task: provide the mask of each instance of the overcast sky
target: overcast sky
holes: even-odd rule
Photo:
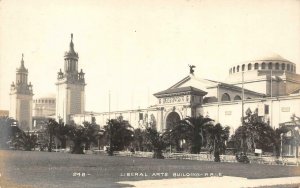
[[[196,65],[195,73],[200,77],[223,81],[228,75],[229,67],[233,64],[253,58],[258,55],[274,52],[297,64],[298,70],[300,69],[300,1],[292,0],[223,1],[203,0],[121,0],[53,0],[49,1],[33,0],[0,0],[0,109],[9,110],[9,90],[11,82],[15,80],[15,69],[20,66],[21,54],[24,53],[25,66],[29,71],[29,80],[33,85],[35,97],[50,93],[55,94],[57,73],[64,63],[63,54],[68,50],[70,39],[70,33],[74,34],[75,51],[79,53],[79,66],[86,74],[86,110],[96,112],[108,111],[108,94],[111,90],[111,110],[123,110],[137,108],[143,108],[156,102],[152,94],[166,89],[188,75],[189,71],[188,64]]]

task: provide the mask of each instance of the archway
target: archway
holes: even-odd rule
[[[176,124],[176,123],[180,121],[180,117],[178,113],[176,112],[172,112],[170,113],[169,113],[166,119],[166,129],[171,130]]]

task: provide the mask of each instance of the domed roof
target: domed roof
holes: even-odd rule
[[[279,54],[273,53],[269,53],[267,54],[258,56],[252,59],[252,61],[288,61],[290,60],[285,59],[281,56]]]
[[[284,61],[289,61],[283,58],[283,57],[278,54],[273,53],[275,54],[270,54],[263,56],[256,57],[256,60],[261,60],[262,61],[267,60],[265,61],[269,60],[273,60]]]
[[[36,94],[34,98],[36,99],[49,98],[56,98],[56,95],[54,93],[40,92]]]

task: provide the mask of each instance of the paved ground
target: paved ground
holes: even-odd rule
[[[253,164],[225,163],[206,162],[202,161],[174,160],[125,157],[98,155],[79,155],[64,153],[32,152],[19,151],[0,151],[0,184],[1,188],[12,187],[104,187],[126,187],[139,186],[145,187],[142,182],[148,182],[144,180],[161,180],[159,181],[153,181],[165,186],[165,181],[171,184],[182,185],[187,183],[192,186],[194,181],[194,185],[204,184],[211,181],[215,183],[228,181],[239,182],[253,182],[254,178],[262,181],[271,183],[276,181],[289,180],[285,178],[277,180],[275,179],[263,180],[267,178],[290,177],[295,177],[294,179],[300,179],[300,178],[294,176],[300,176],[300,167],[282,166],[273,166]],[[187,180],[181,178],[192,177],[192,180]],[[220,174],[225,177],[219,177]]]
[[[137,181],[133,181],[119,182],[124,184],[128,184],[135,187],[144,188],[154,188],[152,187],[159,188],[170,187],[183,188],[187,187],[192,188],[223,187],[237,188],[244,187],[257,187],[266,186],[268,187],[272,185],[281,185],[277,188],[290,187],[299,187],[300,183],[300,177],[287,177],[283,178],[261,179],[249,179],[238,177],[234,177],[225,176],[221,177],[197,178],[186,178],[176,179],[154,180]]]

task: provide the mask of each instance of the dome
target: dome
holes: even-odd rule
[[[288,60],[275,53],[266,53],[266,55],[261,55],[254,58],[250,58],[246,61],[241,62],[230,67],[229,72],[229,74],[233,74],[242,72],[255,70],[266,71],[272,70],[277,71],[286,71],[292,73],[296,73],[296,65]]]
[[[34,98],[35,99],[50,98],[54,98],[55,99],[56,98],[56,94],[52,93],[45,93],[41,92],[37,94],[36,94]]]
[[[268,53],[270,54],[262,55],[258,56],[254,58],[251,60],[249,61],[288,61],[288,60],[283,58],[283,57],[278,54],[274,53]]]

